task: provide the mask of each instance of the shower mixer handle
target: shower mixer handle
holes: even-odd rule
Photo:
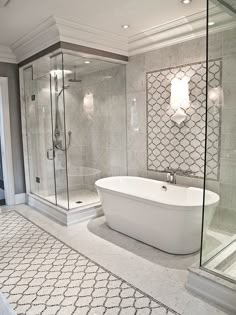
[[[52,149],[48,149],[47,152],[47,159],[49,160],[53,160],[55,157],[55,151]]]
[[[64,151],[68,150],[71,144],[71,140],[72,132],[70,131],[69,130],[67,134],[68,136],[68,142],[66,141],[67,139],[65,140],[66,144],[65,148],[64,146],[63,148],[62,139],[58,139],[58,137],[54,137],[56,138],[54,141],[54,149],[61,150],[59,151]]]

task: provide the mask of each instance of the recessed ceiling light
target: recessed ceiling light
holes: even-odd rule
[[[216,23],[213,21],[209,21],[208,25],[211,26],[212,26]]]
[[[130,26],[131,25],[125,24],[121,26],[123,29],[128,29]]]
[[[189,4],[193,1],[191,0],[182,0],[180,1],[184,4]]]
[[[84,61],[85,64],[89,64],[92,63],[88,60]]]

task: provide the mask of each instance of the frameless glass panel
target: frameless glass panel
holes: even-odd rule
[[[64,54],[64,68],[68,75],[65,79],[65,85],[68,87],[65,91],[65,105],[67,136],[68,183],[69,191],[69,207],[70,209],[80,206],[84,206],[99,202],[99,198],[96,191],[95,184],[97,179],[104,177],[127,174],[126,147],[126,108],[125,85],[125,65],[117,64],[96,59],[90,56],[88,58],[70,54]],[[73,71],[70,75],[68,71]],[[71,136],[69,140],[69,132]]]
[[[214,3],[209,0],[209,10],[208,23],[209,27],[208,34],[208,99],[207,126],[206,169],[206,184],[204,214],[203,231],[203,239],[201,257],[201,266],[211,272],[215,273],[220,276],[228,278],[232,281],[236,281],[236,199],[235,195],[236,187],[236,28],[232,26],[235,25],[236,17],[234,10],[230,10],[230,4],[233,2],[228,0],[222,1],[214,0]],[[214,13],[214,5],[219,5],[221,12],[219,20]],[[210,177],[213,168],[217,170],[217,180],[212,181]],[[218,195],[219,199],[215,196],[210,196],[207,190],[215,191]],[[219,29],[225,29],[220,32]]]
[[[53,150],[52,131],[50,85],[50,74],[39,76],[33,67],[24,70],[25,103],[27,132],[28,157],[30,180],[30,186],[31,192],[40,196],[46,199],[50,198],[51,202],[56,203],[55,189],[54,172]]]
[[[51,58],[50,63],[51,87],[52,111],[53,140],[53,144],[55,155],[54,164],[55,162],[55,177],[57,196],[57,205],[63,208],[68,209],[68,190],[67,167],[67,158],[66,151],[69,145],[71,136],[69,132],[66,131],[65,120],[65,105],[64,103],[65,91],[68,87],[64,82],[64,76],[66,77],[69,73],[63,70],[62,55],[63,54],[59,54]]]

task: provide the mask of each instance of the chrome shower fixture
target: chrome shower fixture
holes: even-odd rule
[[[74,72],[73,78],[67,80],[70,82],[75,83],[81,83],[82,81],[82,80],[77,78],[76,73],[76,69],[75,67]]]
[[[57,73],[55,76],[54,74],[55,94],[55,121],[54,136],[53,145],[54,143],[54,148],[61,151],[65,151],[69,149],[71,142],[71,138],[72,132],[70,131],[68,131],[68,144],[65,137],[65,146],[63,146],[63,124],[61,120],[61,116],[59,108],[59,100],[60,96],[65,89],[69,88],[69,85],[63,85],[63,86],[59,92],[58,85],[58,78]]]

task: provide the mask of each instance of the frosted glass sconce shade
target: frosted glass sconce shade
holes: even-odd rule
[[[171,82],[171,97],[170,101],[171,107],[175,110],[177,111],[175,113],[172,117],[172,121],[177,122],[175,123],[179,124],[185,120],[187,116],[183,109],[188,107],[190,103],[189,94],[189,79],[188,77],[184,77],[183,79],[174,78]]]
[[[138,115],[137,102],[136,98],[133,98],[131,101],[131,126],[134,131],[139,131],[139,119]]]
[[[184,108],[188,107],[190,102],[189,97],[189,78],[185,77],[182,79],[180,79],[176,78],[171,81],[171,107],[176,110],[180,108],[180,107]]]
[[[92,93],[87,93],[87,95],[86,93],[84,97],[83,104],[84,110],[88,117],[89,118],[91,119],[92,117],[93,112],[94,114],[94,98]]]
[[[183,109],[179,108],[171,118],[171,120],[178,124],[179,125],[184,121],[186,120],[187,116]]]
[[[208,96],[209,100],[215,105],[220,105],[222,103],[223,99],[223,91],[221,87],[214,87],[216,88],[211,88],[209,91]]]

